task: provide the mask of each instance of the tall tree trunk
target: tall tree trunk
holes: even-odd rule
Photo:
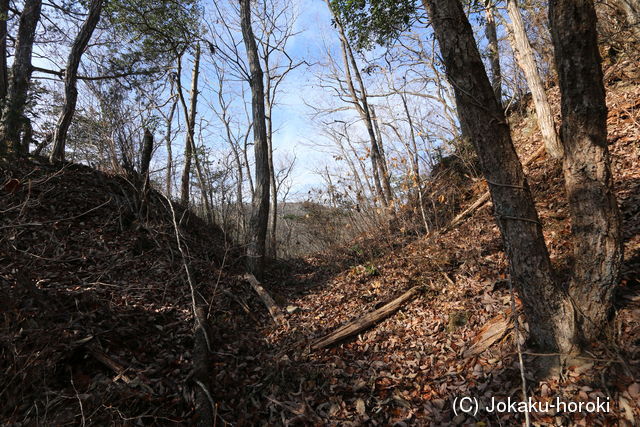
[[[89,13],[74,41],[68,59],[65,74],[65,100],[57,124],[54,136],[54,143],[50,158],[51,161],[64,161],[66,140],[68,131],[75,112],[78,94],[77,89],[77,78],[78,70],[82,56],[99,21],[103,3],[103,0],[92,0],[89,7]]]
[[[243,175],[243,165],[240,158],[239,149],[232,141],[230,131],[227,124],[225,123],[230,144],[233,152],[237,170],[236,189],[236,213],[238,232],[237,241],[242,241],[245,233],[246,223],[246,213],[244,204],[243,187],[244,178]]]
[[[8,91],[8,78],[7,55],[7,42],[8,30],[7,25],[9,9],[9,0],[0,0],[0,115],[2,114],[2,110]]]
[[[249,240],[247,250],[247,269],[260,279],[263,273],[269,212],[269,170],[267,130],[266,128],[263,73],[260,63],[260,59],[251,23],[251,17],[250,0],[240,0],[240,18],[243,37],[248,59],[250,74],[250,83],[252,95],[252,108],[255,162],[255,189],[252,200],[252,212],[249,227]]]
[[[195,164],[196,175],[200,189],[203,204],[204,204],[207,221],[213,223],[214,221],[214,213],[211,207],[208,188],[211,186],[205,180],[204,173],[196,147],[195,140],[195,128],[197,112],[197,102],[199,94],[198,88],[199,84],[201,49],[200,44],[196,43],[192,76],[192,83],[190,97],[190,106],[187,108],[180,81],[180,74],[178,73],[178,96],[182,105],[184,114],[187,119],[187,131],[185,145],[185,167],[182,178],[182,188],[183,192],[181,196],[184,200],[180,201],[186,206],[189,202],[189,195],[191,164],[192,159]],[[186,158],[188,157],[189,161],[187,166]],[[178,72],[182,70],[179,67]]]
[[[531,91],[539,127],[542,134],[546,152],[552,157],[558,159],[562,158],[563,153],[563,149],[556,130],[553,118],[542,80],[534,56],[533,49],[529,41],[521,14],[516,0],[507,0],[507,9],[511,22],[512,37],[514,44],[513,48],[516,54],[517,61],[520,67],[523,71],[528,85]]]
[[[562,288],[556,281],[531,193],[513,145],[504,113],[498,104],[485,70],[473,36],[473,32],[459,0],[422,0],[429,13],[447,72],[455,93],[463,132],[470,136],[478,155],[482,171],[489,185],[497,222],[504,242],[506,253],[510,263],[511,279],[523,301],[533,343],[545,350],[567,352],[575,351],[575,328],[572,307]]]
[[[275,174],[276,174],[273,159],[273,145],[272,122],[269,120],[269,128],[268,132],[270,136],[268,139],[269,153],[268,159],[269,161],[271,197],[270,205],[271,217],[271,222],[269,226],[270,230],[270,240],[269,238],[270,245],[269,256],[274,259],[277,258],[277,224],[278,220],[277,216],[278,212],[278,200],[277,202],[278,191]],[[271,112],[271,107],[268,108]]]
[[[237,170],[236,191],[236,204],[237,234],[237,241],[242,241],[245,233],[246,225],[246,213],[244,204],[243,187],[244,180],[243,163],[240,154],[240,148],[231,131],[230,120],[228,116],[228,107],[223,95],[223,78],[221,75],[219,82],[218,100],[222,111],[219,117],[224,124],[227,140],[233,152]]]
[[[273,106],[271,99],[271,81],[269,65],[269,58],[267,54],[264,59],[266,69],[265,74],[266,87],[265,91],[266,127],[267,131],[268,151],[269,174],[270,186],[270,217],[268,247],[268,256],[274,259],[277,257],[277,213],[278,209],[277,202],[277,188],[275,176],[275,171],[273,157],[273,122],[272,120]]]
[[[621,219],[613,188],[607,139],[605,92],[597,42],[596,17],[593,2],[589,0],[552,0],[548,8],[555,53],[555,60],[561,93],[562,119],[561,133],[564,149],[563,169],[571,216],[574,241],[574,268],[569,290],[579,313],[579,327],[587,342],[597,337],[605,327],[612,304],[613,291],[618,282],[622,253]]]
[[[382,181],[385,177],[380,172],[381,155],[375,133],[372,115],[369,107],[366,90],[348,39],[345,33],[344,28],[338,17],[334,12],[330,2],[326,0],[326,3],[332,13],[338,32],[341,43],[342,54],[345,71],[345,77],[349,93],[355,107],[365,125],[370,141],[370,154],[373,179],[377,197],[386,208],[389,204],[383,188]],[[354,75],[359,87],[359,96],[354,85]]]
[[[180,95],[187,123],[187,132],[185,140],[185,161],[181,181],[181,203],[185,206],[189,204],[190,194],[190,187],[191,167],[193,156],[195,125],[197,110],[198,82],[199,74],[200,48],[198,44],[194,61],[192,76],[192,82],[190,98],[190,109],[186,110],[186,104],[184,100],[184,96]],[[180,94],[183,92],[179,84],[178,90]],[[180,72],[181,68],[179,65],[178,71]]]
[[[140,165],[140,174],[144,181],[148,181],[149,177],[148,177],[153,150],[154,142],[154,138],[152,133],[145,126],[144,131],[143,142],[143,146]]]
[[[171,106],[169,114],[166,121],[166,130],[165,141],[167,153],[167,168],[165,182],[166,189],[165,189],[167,197],[171,199],[173,180],[173,161],[172,138],[172,125],[174,117],[178,102],[178,98],[176,95],[172,95],[174,99]]]
[[[502,107],[502,82],[500,61],[498,41],[495,18],[495,6],[491,1],[485,8],[486,25],[485,23],[485,32],[488,42],[487,49],[491,71],[492,85],[498,104]]]
[[[40,19],[42,0],[25,0],[24,8],[20,16],[18,33],[11,79],[2,117],[2,123],[0,127],[0,155],[4,152],[14,155],[23,153],[23,148],[20,139],[24,111],[33,68],[31,63],[33,46],[37,25]]]
[[[390,175],[388,171],[388,167],[382,139],[382,134],[380,130],[380,120],[377,116],[373,105],[370,105],[371,114],[376,134],[377,146],[379,154],[378,157],[378,166],[382,179],[383,188],[385,196],[390,205],[393,203],[394,197],[390,182]]]

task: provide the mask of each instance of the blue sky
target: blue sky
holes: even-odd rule
[[[290,178],[294,185],[292,191],[299,198],[303,198],[311,187],[323,187],[319,176],[314,172],[327,166],[336,166],[330,147],[332,143],[323,133],[318,123],[311,119],[312,110],[306,104],[336,103],[335,95],[324,90],[318,84],[317,74],[326,71],[327,54],[332,56],[339,68],[343,67],[336,30],[331,24],[331,15],[324,0],[290,0],[298,13],[295,28],[297,34],[291,38],[287,47],[288,54],[296,61],[304,60],[314,65],[301,66],[288,75],[280,90],[279,99],[273,115],[274,127],[278,131],[274,136],[274,155],[276,167],[284,159],[290,158],[295,154],[296,166]],[[198,121],[211,123],[202,133],[203,137],[201,141],[210,151],[212,155],[227,161],[230,149],[224,140],[223,134],[214,112],[208,105],[215,105],[217,101],[206,81],[213,79],[213,61],[221,61],[219,57],[213,57],[203,50],[201,89],[198,106]],[[66,55],[63,49],[50,53],[49,60],[35,59],[35,64],[54,69],[63,69]],[[236,83],[231,96],[236,104],[235,117],[241,122],[245,119],[242,98],[239,94],[241,85],[248,94],[248,82]],[[186,56],[183,62],[182,83],[184,92],[187,97],[191,83],[192,57]],[[174,156],[180,163],[183,150],[184,135],[177,135],[173,148]],[[432,109],[423,98],[414,97],[410,102],[415,106],[415,111]],[[159,169],[167,154],[161,145],[156,154],[155,160]],[[360,137],[361,125],[356,123],[351,129],[356,139]],[[374,85],[375,77],[364,77],[373,85],[369,89],[369,93],[381,90]],[[209,13],[212,7],[212,0],[203,0]],[[339,113],[340,117],[354,117],[355,112]],[[240,44],[238,50],[241,56],[245,55],[244,45]],[[218,5],[232,5],[236,2],[219,2]],[[180,117],[175,123],[184,123],[184,118]],[[379,52],[365,54],[370,57]],[[70,31],[71,37],[76,32]],[[339,165],[333,170],[339,170]],[[182,111],[178,108],[180,116]]]

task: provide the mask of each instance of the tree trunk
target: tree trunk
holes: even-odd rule
[[[7,55],[7,42],[8,30],[7,25],[9,9],[9,0],[0,0],[0,115],[8,92],[8,78]]]
[[[513,46],[519,66],[523,70],[528,86],[531,91],[539,127],[541,131],[546,150],[549,155],[556,159],[562,158],[563,152],[563,148],[556,131],[554,121],[544,87],[534,56],[533,50],[527,36],[525,26],[516,0],[507,0],[507,8],[508,14],[511,20],[511,31],[514,44]]]
[[[191,165],[194,153],[193,152],[194,145],[195,123],[197,111],[198,82],[199,74],[200,49],[198,44],[194,58],[194,62],[192,74],[192,84],[190,98],[190,108],[187,113],[183,95],[181,99],[183,103],[183,107],[187,122],[187,132],[185,140],[185,162],[181,182],[181,203],[185,206],[189,205],[190,193],[190,187]],[[182,93],[181,87],[178,88],[179,93]]]
[[[148,180],[148,175],[153,151],[154,139],[153,135],[146,126],[144,129],[143,144],[143,148],[141,158],[140,174],[142,178],[146,181]]]
[[[502,82],[500,61],[498,39],[497,35],[495,17],[494,13],[495,5],[489,3],[485,9],[486,24],[485,25],[485,32],[488,42],[487,50],[491,69],[492,85],[498,104],[502,107]]]
[[[77,89],[77,76],[81,58],[100,19],[103,0],[92,0],[89,7],[89,13],[74,41],[68,59],[65,74],[65,100],[57,124],[54,136],[54,143],[50,158],[51,161],[63,161],[65,156],[65,149],[67,134],[75,112],[78,94]]]
[[[263,75],[257,46],[251,24],[251,17],[250,0],[240,0],[240,16],[242,32],[250,70],[250,84],[252,95],[252,108],[255,162],[255,189],[252,200],[252,212],[249,227],[249,240],[247,250],[247,269],[260,280],[263,272],[269,212],[269,169],[267,132],[265,118],[264,88]]]
[[[572,352],[575,348],[574,318],[572,308],[562,289],[556,281],[531,193],[513,145],[504,113],[497,101],[485,70],[473,36],[473,32],[459,0],[422,0],[431,19],[447,73],[455,92],[461,125],[465,134],[470,136],[478,155],[482,171],[489,184],[497,222],[503,239],[507,256],[510,264],[511,278],[523,302],[530,329],[530,339],[540,348],[550,351]]]
[[[564,147],[563,169],[571,216],[574,241],[574,268],[569,290],[579,313],[579,327],[585,340],[591,341],[604,330],[612,304],[613,291],[618,282],[622,253],[621,219],[613,188],[607,139],[605,92],[597,43],[596,18],[593,2],[589,0],[551,0],[549,10],[549,15],[561,96],[562,118],[561,137]]]
[[[172,141],[171,137],[172,131],[172,124],[175,113],[177,107],[178,99],[175,95],[171,95],[175,97],[173,102],[168,116],[166,122],[166,132],[165,139],[167,154],[167,168],[165,181],[166,191],[167,198],[171,198],[172,191],[173,171],[173,160]]]
[[[372,172],[377,198],[382,202],[383,206],[388,207],[388,201],[384,191],[381,179],[384,179],[384,174],[380,173],[381,169],[380,162],[380,152],[375,133],[373,121],[367,98],[367,93],[354,56],[343,26],[340,22],[337,15],[334,13],[330,2],[325,0],[332,14],[339,33],[346,81],[349,93],[355,107],[365,125],[370,141],[370,152]],[[359,85],[359,95],[355,88],[351,68]]]
[[[187,206],[189,202],[190,172],[192,159],[195,163],[196,175],[201,193],[202,201],[204,205],[207,221],[213,223],[215,219],[213,210],[211,208],[208,189],[211,186],[205,181],[203,169],[201,165],[195,143],[195,127],[197,112],[197,107],[200,66],[201,50],[200,44],[196,42],[196,48],[194,56],[194,62],[192,74],[192,84],[190,96],[190,105],[188,109],[186,103],[180,83],[180,77],[178,74],[178,96],[182,105],[185,117],[187,117],[187,132],[185,144],[185,157],[189,157],[188,167],[188,171],[186,161],[182,179],[183,190],[187,191],[181,195],[187,198],[182,202]]]
[[[419,164],[420,159],[419,158],[418,146],[412,117],[408,105],[406,95],[403,88],[403,92],[397,91],[402,101],[403,107],[410,133],[410,139],[411,147],[409,155],[412,169],[413,181],[418,196],[414,199],[419,205],[421,215],[425,228],[425,232],[429,233],[430,231],[429,222],[425,210],[423,196],[423,187]],[[404,144],[408,147],[409,143]],[[398,138],[401,139],[398,132]]]
[[[40,17],[42,0],[25,0],[24,8],[20,16],[18,33],[15,50],[14,62],[12,68],[12,74],[6,101],[4,107],[0,129],[0,155],[4,152],[14,155],[19,155],[23,153],[22,145],[20,139],[20,134],[26,101],[32,73],[32,52],[36,29]]]
[[[277,259],[277,214],[278,210],[277,201],[277,189],[273,156],[273,125],[272,118],[273,106],[271,101],[270,80],[268,72],[266,75],[267,87],[265,93],[266,101],[265,99],[267,113],[266,120],[267,131],[268,149],[269,177],[270,183],[270,214],[269,235],[270,233],[268,254],[272,259]],[[268,67],[268,58],[266,61]]]
[[[378,165],[382,179],[383,188],[385,196],[390,205],[393,203],[394,197],[390,182],[390,176],[388,169],[386,157],[383,146],[382,135],[380,128],[379,119],[376,114],[374,106],[372,104],[370,108],[376,134],[377,146],[379,154],[378,155]]]

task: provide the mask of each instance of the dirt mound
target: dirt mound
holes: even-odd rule
[[[145,205],[132,182],[124,177],[106,174],[81,165],[53,166],[35,161],[23,161],[0,169],[0,313],[0,418],[3,422],[45,425],[87,422],[103,424],[183,422],[193,415],[193,389],[188,381],[190,375],[193,341],[191,297],[185,277],[181,254],[177,247],[171,207],[165,198],[155,191],[150,192]],[[237,269],[238,251],[229,246],[220,228],[208,225],[179,206],[173,205],[198,289],[207,299],[217,298],[211,315],[230,308],[231,303],[220,291],[235,283],[232,274]]]

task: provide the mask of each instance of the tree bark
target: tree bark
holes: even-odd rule
[[[7,55],[7,42],[8,30],[7,25],[9,9],[9,0],[0,0],[0,114],[2,113],[1,110],[8,92],[8,78]]]
[[[485,32],[488,42],[487,50],[491,69],[492,85],[498,104],[502,107],[502,82],[499,49],[494,10],[496,6],[490,2],[485,9],[486,24],[485,25]]]
[[[153,151],[154,139],[153,135],[146,126],[144,129],[143,144],[143,148],[141,158],[140,174],[145,181],[149,180],[148,179],[148,175]]]
[[[382,179],[383,188],[385,196],[389,204],[393,204],[394,197],[390,182],[390,175],[388,171],[388,167],[382,139],[382,134],[380,130],[380,120],[377,116],[373,104],[370,108],[376,134],[378,153],[378,165]]]
[[[464,134],[469,135],[479,157],[481,169],[489,184],[497,222],[503,239],[510,266],[511,279],[524,303],[524,308],[529,324],[532,343],[547,351],[573,352],[575,348],[575,339],[572,307],[560,286],[556,281],[531,193],[521,165],[514,148],[504,113],[497,101],[484,67],[473,36],[473,32],[459,0],[423,0],[432,22],[447,73],[454,89],[461,124]]]
[[[200,49],[198,44],[194,58],[194,62],[192,74],[192,82],[190,98],[190,107],[189,112],[183,107],[187,123],[187,132],[185,140],[185,161],[181,181],[181,203],[185,206],[189,205],[190,193],[190,188],[191,166],[194,153],[193,152],[194,145],[195,123],[197,112],[198,80],[199,76]],[[181,95],[182,91],[179,86],[178,90]],[[184,107],[184,97],[181,98]]]
[[[264,267],[264,263],[269,212],[269,196],[270,192],[267,129],[266,130],[263,74],[260,63],[260,59],[251,23],[251,17],[250,0],[240,0],[240,16],[242,32],[249,65],[250,77],[250,84],[252,95],[252,108],[255,163],[255,189],[252,200],[252,211],[249,226],[249,240],[247,250],[247,269],[261,280]]]
[[[12,155],[23,155],[23,149],[20,139],[20,134],[26,101],[32,73],[32,53],[36,30],[40,17],[42,0],[25,0],[24,8],[20,16],[18,34],[16,44],[14,62],[12,68],[12,74],[2,116],[2,123],[0,127],[0,153],[7,152]]]
[[[533,50],[527,36],[525,26],[516,0],[507,0],[507,8],[508,14],[511,20],[511,29],[514,49],[518,64],[523,71],[528,85],[531,91],[539,127],[541,132],[547,153],[552,157],[556,159],[562,158],[563,153],[563,149],[557,133],[542,79],[535,61]]]
[[[563,169],[571,216],[574,241],[574,266],[569,291],[579,313],[578,324],[584,339],[590,341],[597,337],[606,325],[612,304],[613,291],[618,281],[623,252],[620,215],[613,189],[607,140],[607,112],[597,40],[595,9],[592,0],[551,0],[549,8],[549,18],[561,93],[562,120],[561,137],[564,147]]]
[[[166,192],[167,197],[171,199],[173,180],[173,155],[171,133],[172,135],[172,126],[173,120],[177,106],[178,102],[178,97],[171,95],[175,97],[172,103],[169,114],[166,121],[166,130],[165,141],[167,153],[167,168],[165,180]]]
[[[51,161],[63,161],[65,156],[65,149],[67,134],[75,112],[78,94],[77,90],[78,70],[82,56],[99,21],[103,3],[103,0],[92,0],[89,7],[89,13],[74,41],[68,59],[65,74],[65,100],[57,124],[54,136],[54,143],[50,158]]]
[[[269,241],[269,248],[268,253],[271,258],[277,259],[277,214],[278,210],[277,195],[276,175],[273,158],[273,124],[272,120],[273,106],[271,102],[270,80],[268,72],[266,76],[267,86],[267,90],[265,91],[267,116],[266,117],[268,148],[269,177],[270,183],[270,217],[269,232],[270,236]],[[268,57],[265,62],[268,64]]]

